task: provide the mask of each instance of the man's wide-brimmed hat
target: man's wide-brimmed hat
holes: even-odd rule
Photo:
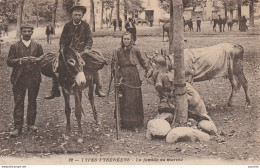
[[[70,8],[69,12],[71,13],[76,10],[82,10],[83,12],[83,14],[85,14],[87,10],[85,6],[84,6],[80,3],[76,3],[75,5]]]
[[[31,25],[27,24],[22,24],[20,28],[20,29],[29,28],[33,30],[35,28]]]

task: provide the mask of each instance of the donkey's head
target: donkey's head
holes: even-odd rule
[[[70,80],[75,80],[77,86],[82,87],[86,84],[86,78],[84,73],[83,68],[85,64],[85,62],[81,57],[79,53],[73,49],[69,48],[67,48],[61,51],[62,62],[63,66],[64,64],[66,68],[65,68],[63,73],[67,73],[67,77],[68,76],[72,79]]]

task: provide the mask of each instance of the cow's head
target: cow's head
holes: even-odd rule
[[[155,52],[150,56],[145,53],[146,57],[149,59],[148,64],[148,70],[146,76],[147,78],[151,78],[152,77],[153,79],[157,78],[158,72],[166,72],[173,69],[173,60],[171,55],[166,55],[166,51],[161,50],[161,52],[159,55],[158,51]]]

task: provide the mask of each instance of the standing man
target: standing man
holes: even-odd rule
[[[122,31],[122,21],[120,17],[118,22],[119,26],[118,24],[119,27],[119,30]]]
[[[114,31],[116,31],[117,23],[116,19],[113,20]]]
[[[10,48],[7,61],[7,65],[13,69],[11,76],[11,82],[13,86],[14,103],[15,103],[14,111],[13,115],[14,121],[14,125],[15,129],[9,133],[11,137],[16,137],[22,133],[22,129],[24,120],[24,102],[26,91],[28,89],[28,97],[27,120],[27,128],[32,131],[36,131],[39,129],[35,126],[36,114],[36,100],[39,90],[41,79],[41,72],[38,63],[37,57],[43,55],[43,50],[41,45],[33,40],[30,39],[33,33],[33,27],[29,25],[22,25],[20,29],[21,29],[22,40],[19,41],[11,45]]]
[[[220,32],[222,32],[222,19],[220,15],[217,16],[219,16],[218,20],[219,28]]]
[[[193,23],[192,19],[190,19],[188,24],[190,31],[192,30],[193,32]]]
[[[133,18],[129,18],[128,22],[125,24],[125,27],[126,31],[130,32],[132,35],[133,41],[133,45],[135,45],[136,39],[136,33],[135,20]]]
[[[72,20],[65,24],[60,38],[60,51],[64,48],[72,47],[73,48],[77,51],[79,52],[83,52],[85,50],[90,50],[92,46],[93,42],[92,35],[90,27],[88,23],[82,20],[83,17],[86,12],[86,7],[81,5],[79,3],[75,5],[70,9],[70,15],[71,13]],[[100,71],[96,71],[94,75],[94,81],[96,85],[96,88],[95,93],[100,97],[105,97],[105,92],[104,94],[101,90],[101,76]],[[58,81],[56,77],[54,78],[53,79],[52,86],[52,90],[50,96],[44,98],[47,99],[52,99],[60,96],[60,93]]]
[[[52,25],[50,23],[46,28],[47,42],[49,44],[51,44],[51,37],[54,33],[54,30]]]
[[[197,17],[197,32],[200,31],[201,31],[201,21],[200,17]]]

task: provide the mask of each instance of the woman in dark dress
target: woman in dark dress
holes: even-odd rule
[[[133,46],[133,42],[132,37],[130,32],[125,32],[122,37],[121,46],[120,48],[116,50],[114,60],[116,60],[118,68],[118,73],[121,80],[121,92],[122,96],[119,97],[120,109],[121,129],[133,129],[141,127],[143,124],[144,116],[142,98],[141,86],[142,84],[137,67],[138,62],[146,72],[148,68],[147,65],[142,57],[139,49]]]

